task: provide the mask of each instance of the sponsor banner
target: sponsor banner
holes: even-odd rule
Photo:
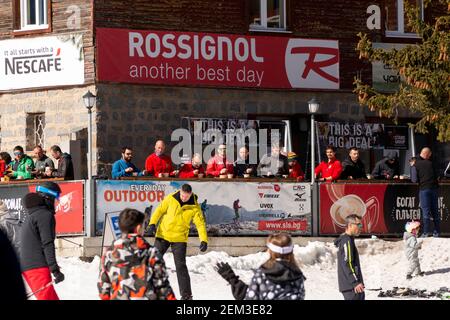
[[[413,184],[320,184],[320,235],[326,235],[339,234],[345,231],[345,218],[351,214],[356,214],[362,217],[363,223],[362,234],[391,234],[399,235],[403,233],[406,222],[413,219],[420,220],[421,216],[418,185]],[[450,235],[450,184],[442,184],[439,189],[439,207],[441,218],[441,230],[443,234]]]
[[[210,86],[293,89],[298,88],[339,90],[339,45],[337,40],[319,40],[279,37],[164,31],[150,31],[104,28],[97,28],[98,81],[174,85],[191,85]]]
[[[84,83],[84,67],[83,42],[81,33],[66,35],[20,39],[8,40],[0,41],[0,91],[5,90],[52,86],[75,85]]]
[[[391,126],[375,123],[351,123],[329,122],[317,122],[317,133],[321,149],[325,149],[329,144],[338,148],[350,149],[352,147],[357,147],[358,149],[367,150],[374,148],[404,150],[408,149],[408,126]]]
[[[56,201],[56,212],[55,216],[56,220],[56,232],[58,235],[67,234],[75,235],[84,234],[84,187],[83,182],[57,182],[62,191],[59,201]],[[27,193],[34,192],[39,182],[35,184],[17,185],[18,184],[0,185],[0,199],[6,203],[9,211],[23,221],[27,218],[23,208],[22,199]]]
[[[293,183],[223,182],[207,182],[189,181],[194,191],[198,196],[198,201],[207,224],[209,235],[250,235],[265,234],[275,231],[289,231],[294,234],[311,235],[311,214],[310,185],[306,183]],[[149,210],[154,211],[160,202],[169,194],[178,190],[185,181],[119,180],[97,180],[96,184],[97,192],[97,222],[96,226],[97,234],[102,234],[106,214],[119,212],[128,207],[142,211]],[[192,233],[195,233],[195,229],[191,229]]]

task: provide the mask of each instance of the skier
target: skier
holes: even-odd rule
[[[339,291],[343,294],[345,300],[365,300],[364,285],[359,258],[359,254],[354,241],[354,237],[359,235],[362,228],[361,218],[354,214],[346,217],[346,222],[347,224],[345,232],[334,242],[335,246],[339,248],[337,256],[338,261],[337,266],[339,287]]]
[[[405,254],[407,258],[409,264],[406,279],[412,279],[412,275],[416,273],[421,276],[424,276],[424,272],[421,271],[420,264],[418,256],[418,252],[422,245],[422,242],[417,240],[418,233],[420,228],[420,221],[412,221],[406,223],[405,228],[403,239],[405,242]]]
[[[175,296],[169,283],[168,276],[163,258],[158,249],[150,245],[143,237],[145,214],[139,211],[132,209],[124,209],[119,216],[119,227],[122,233],[121,238],[114,241],[110,248],[103,256],[101,262],[101,269],[99,277],[98,286],[99,295],[102,300],[131,300],[135,299],[148,300],[175,300]]]
[[[159,205],[150,219],[150,224],[148,229],[150,234],[156,233],[154,246],[158,248],[162,255],[171,247],[174,258],[179,286],[182,300],[192,300],[192,294],[189,273],[186,264],[186,255],[188,238],[191,221],[193,221],[197,229],[201,243],[199,248],[201,252],[206,251],[208,241],[205,223],[202,215],[200,206],[197,201],[197,196],[192,191],[192,187],[188,184],[183,184],[181,189],[167,196]],[[155,226],[159,222],[158,228]]]
[[[201,204],[201,209],[204,219],[206,223],[206,225],[208,225],[207,218],[207,212],[209,208],[209,206],[207,204],[207,199],[205,199]]]
[[[61,272],[56,260],[54,243],[55,239],[55,229],[56,225],[55,216],[55,200],[59,198],[61,191],[60,187],[55,183],[51,182],[45,182],[36,187],[36,193],[28,193],[22,200],[25,209],[28,215],[21,229],[20,241],[21,245],[20,252],[20,261],[24,279],[30,290],[35,293],[35,297],[39,300],[59,300],[58,296],[52,284],[51,272],[54,277],[54,283],[56,284],[64,280],[64,274]]]
[[[217,263],[215,270],[231,285],[233,296],[238,300],[304,300],[305,296],[304,282],[306,279],[297,264],[293,252],[293,245],[291,237],[285,233],[281,233],[268,236],[267,246],[270,258],[256,270],[249,286],[242,281],[236,275],[228,263]]]
[[[233,207],[235,215],[234,219],[233,217],[233,221],[237,226],[240,217],[239,213],[239,209],[242,208],[239,204],[240,199],[238,199],[233,202]]]

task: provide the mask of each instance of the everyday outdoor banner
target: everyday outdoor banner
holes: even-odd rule
[[[84,83],[84,67],[83,42],[81,34],[70,34],[57,36],[28,38],[0,41],[0,91],[5,90],[52,86],[75,85]]]
[[[311,235],[311,214],[310,185],[306,183],[276,183],[238,182],[209,182],[188,181],[197,197],[207,224],[209,235],[248,235],[267,234],[274,231],[288,231],[298,235]],[[187,181],[123,180],[98,180],[96,185],[97,191],[97,222],[96,226],[97,234],[101,234],[106,214],[119,212],[128,207],[143,211],[152,205],[152,213],[164,197],[179,189]]]
[[[106,28],[96,28],[98,81],[174,85],[224,86],[260,88],[274,88],[293,89],[297,88],[314,89],[339,89],[339,45],[337,40],[320,40],[280,37],[238,35],[168,31],[150,31]]]
[[[75,181],[77,182],[57,182],[62,191],[59,201],[56,201],[56,212],[55,216],[56,220],[56,234],[84,234],[84,221],[83,217],[84,207],[83,182]],[[29,192],[34,192],[39,182],[35,184],[22,185],[12,184],[8,184],[0,185],[0,198],[7,206],[9,211],[19,219],[23,221],[26,219],[22,202],[22,198]]]
[[[351,214],[357,214],[363,218],[363,234],[403,234],[406,221],[418,220],[422,217],[419,205],[419,190],[416,184],[359,184],[325,183],[320,185],[320,235],[332,235],[344,232],[345,226],[345,217]],[[450,235],[450,184],[441,184],[439,190],[439,208],[441,216],[441,230],[444,235]]]

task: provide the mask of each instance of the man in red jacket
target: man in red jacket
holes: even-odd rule
[[[342,172],[342,166],[339,160],[336,159],[336,149],[332,146],[328,146],[326,149],[326,155],[328,159],[328,162],[323,161],[315,168],[315,172],[316,178],[320,181],[327,181],[329,182],[337,180],[340,176]],[[318,178],[320,174],[322,178]]]
[[[154,153],[147,157],[145,164],[145,169],[148,174],[157,177],[163,177],[163,174],[168,174],[171,176],[176,176],[179,171],[173,170],[172,163],[170,156],[164,154],[165,149],[166,147],[164,141],[158,140],[155,145]]]
[[[228,161],[226,158],[226,144],[220,144],[216,151],[216,155],[209,160],[207,166],[206,172],[208,176],[218,177],[220,175],[233,174],[234,170],[233,163]]]
[[[293,152],[289,152],[288,154],[289,172],[289,178],[294,178],[298,181],[304,181],[304,173],[298,160],[297,154]]]
[[[199,174],[204,174],[205,172],[204,167],[203,169],[201,157],[198,153],[194,154],[192,158],[191,163],[187,163],[182,166],[180,170],[179,177],[180,178],[193,178],[198,177]]]

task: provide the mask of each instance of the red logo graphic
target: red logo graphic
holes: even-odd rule
[[[277,192],[279,192],[281,189],[279,185],[278,184],[274,184],[274,190]]]
[[[339,79],[321,69],[339,63],[339,50],[334,48],[314,47],[299,47],[291,49],[291,54],[308,54],[309,56],[305,63],[305,68],[301,76],[304,79],[306,79],[311,71],[315,72],[324,78],[330,81],[337,83],[339,82]],[[316,61],[316,56],[319,54],[331,55],[332,57],[327,60],[321,61]]]
[[[262,197],[263,199],[264,193],[258,193],[261,199]]]

